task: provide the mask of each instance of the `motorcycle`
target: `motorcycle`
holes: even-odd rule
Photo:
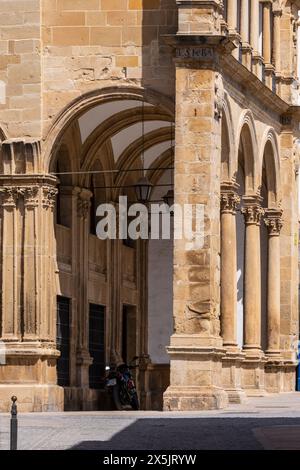
[[[134,357],[129,365],[124,363],[123,363],[118,366],[114,364],[110,366],[106,366],[106,388],[112,395],[115,406],[120,411],[128,409],[130,407],[134,410],[139,410],[139,401],[133,377],[131,371],[133,369],[138,368],[138,365],[132,365],[139,357]]]

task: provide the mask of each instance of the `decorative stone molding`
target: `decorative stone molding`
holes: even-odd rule
[[[91,191],[87,189],[84,188],[78,193],[77,208],[78,217],[86,219],[88,216],[90,208],[90,199],[92,195]]]
[[[264,222],[268,229],[269,236],[279,236],[280,234],[281,229],[283,225],[282,218],[282,210],[274,210],[270,209],[265,211]]]
[[[260,225],[261,219],[264,213],[264,209],[261,207],[260,202],[257,198],[250,199],[246,198],[243,198],[245,204],[243,208],[242,207],[241,212],[244,216],[246,226],[247,225]]]
[[[17,201],[21,194],[20,189],[19,187],[11,186],[7,186],[9,187],[4,187],[0,188],[0,196],[2,201],[2,205],[3,207],[12,208],[16,207]]]
[[[4,141],[1,145],[1,149],[3,161],[3,175],[18,175],[28,173],[39,173],[40,153],[41,149],[40,145],[40,141],[31,139],[21,138],[23,139],[11,139]]]
[[[26,208],[31,209],[38,206],[39,202],[39,187],[37,186],[32,186],[28,187],[22,188],[22,194],[24,198],[24,203]]]
[[[240,197],[236,193],[232,191],[233,192],[222,192],[221,195],[221,213],[230,213],[234,215],[236,213],[237,207],[240,202]]]
[[[56,196],[58,192],[57,188],[56,188],[49,186],[45,186],[47,187],[43,187],[43,194],[42,203],[43,207],[47,209],[50,208],[50,210],[53,210],[55,205],[56,200]]]

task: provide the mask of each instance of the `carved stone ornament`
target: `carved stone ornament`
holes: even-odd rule
[[[83,199],[79,196],[78,198],[77,209],[78,216],[85,219],[88,215],[90,207],[90,203],[89,200],[85,199]]]
[[[234,192],[225,192],[221,193],[221,213],[228,213],[235,214],[237,209],[237,207],[240,202],[240,197]]]
[[[282,218],[282,212],[281,210],[279,211],[269,211],[271,212],[266,211],[265,218],[264,217],[265,226],[266,224],[268,230],[269,236],[279,236],[280,234],[281,229],[283,225]]]
[[[51,186],[43,187],[43,193],[42,204],[44,208],[53,210],[56,200],[56,196],[58,192],[59,191],[55,188]]]
[[[20,192],[20,188],[12,186],[7,186],[9,187],[1,187],[0,190],[1,202],[3,207],[15,207],[17,203],[17,201],[21,194]]]
[[[247,225],[260,225],[261,218],[264,213],[264,209],[258,204],[254,204],[250,205],[247,205],[242,208],[241,211],[244,216],[246,226]]]
[[[38,206],[39,200],[38,195],[39,191],[39,187],[37,186],[29,186],[31,187],[27,187],[21,188],[22,194],[24,198],[24,202],[25,206],[26,207],[30,209]]]
[[[222,78],[220,74],[216,74],[215,83],[215,118],[219,120],[221,118],[222,114],[224,99],[224,87]]]

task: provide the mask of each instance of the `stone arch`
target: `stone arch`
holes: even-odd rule
[[[276,134],[273,128],[267,128],[264,133],[261,143],[260,151],[259,155],[260,167],[260,179],[262,182],[263,172],[265,168],[266,176],[268,207],[273,208],[277,207],[280,203],[281,197],[280,168],[280,164],[279,149]]]
[[[46,135],[43,146],[44,153],[45,171],[49,170],[53,156],[60,144],[61,139],[68,126],[76,119],[90,109],[96,106],[110,101],[123,100],[134,100],[138,101],[143,100],[148,103],[157,106],[171,116],[174,116],[174,102],[169,98],[153,90],[139,87],[117,86],[119,87],[109,87],[98,90],[94,90],[83,95],[75,99],[64,108],[56,117]]]
[[[243,166],[245,177],[245,194],[255,194],[259,188],[259,180],[258,173],[259,163],[257,159],[258,153],[258,143],[254,119],[251,110],[245,110],[242,114],[239,122],[237,134],[235,158],[238,166],[239,161]]]

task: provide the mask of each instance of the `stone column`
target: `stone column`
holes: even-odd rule
[[[78,196],[77,203],[77,227],[78,239],[77,282],[77,294],[78,298],[77,307],[77,317],[78,321],[77,330],[77,383],[82,389],[89,388],[89,368],[92,362],[89,352],[89,312],[88,289],[88,266],[89,254],[88,250],[89,232],[89,225],[90,199],[92,194],[88,189],[82,188],[76,188]]]
[[[260,223],[263,210],[260,205],[260,198],[256,197],[243,197],[244,205],[242,212],[244,215],[246,228],[245,233],[245,238],[244,295],[244,349],[250,351],[256,352],[261,350],[261,291],[260,258]]]
[[[226,349],[226,354],[223,358],[222,365],[222,382],[231,403],[240,403],[244,401],[245,395],[241,388],[241,364],[244,357],[237,345],[237,284],[236,280],[237,262],[236,223],[236,207],[240,200],[236,192],[238,185],[232,182],[226,182],[221,185],[221,332],[223,339],[223,344]]]
[[[265,63],[269,64],[271,61],[271,3],[269,2],[264,2],[263,5],[263,56]]]
[[[282,211],[269,209],[266,212],[264,221],[268,229],[268,280],[267,303],[267,349],[266,354],[269,356],[280,356],[280,232],[282,225],[281,214],[282,216]]]
[[[252,70],[255,75],[260,79],[262,79],[262,70],[263,62],[262,57],[258,49],[259,49],[259,0],[251,0],[250,30],[250,43],[253,49],[252,56]]]
[[[273,90],[274,86],[273,85],[274,81],[275,69],[271,62],[272,62],[271,54],[272,48],[272,33],[271,29],[272,13],[272,8],[271,10],[272,5],[270,1],[265,1],[263,4],[263,48],[262,52],[264,60],[265,83],[269,88]]]
[[[236,32],[237,24],[237,0],[227,0],[227,22],[228,28],[230,32],[232,31]]]
[[[245,219],[245,248],[244,271],[244,346],[245,358],[242,365],[242,386],[247,396],[261,396],[265,395],[265,378],[264,374],[265,358],[261,348],[261,274],[260,251],[260,227],[261,217],[264,212],[260,205],[261,198],[257,196],[243,196],[244,206],[242,209]]]
[[[273,7],[273,57],[273,61],[275,68],[276,74],[280,74],[281,70],[281,66],[280,45],[280,28],[281,16],[282,12],[281,9]]]
[[[253,51],[254,55],[258,55],[258,51],[259,29],[259,0],[251,0],[250,4],[251,6],[251,11],[250,16],[251,20],[250,25],[250,43],[253,49]]]
[[[237,297],[236,274],[237,265],[236,250],[236,207],[240,200],[239,196],[235,193],[236,185],[229,183],[226,185],[222,185],[221,190],[221,331],[223,339],[223,345],[228,348],[237,348]]]
[[[196,46],[186,47],[186,37],[176,36],[175,40],[176,54],[176,113],[175,178],[175,204],[199,204],[204,211],[204,228],[202,223],[191,241],[184,235],[174,240],[174,332],[167,350],[170,356],[170,386],[164,394],[164,410],[188,410],[224,408],[227,404],[228,396],[222,386],[222,359],[224,352],[220,335],[220,189],[221,137],[221,104],[224,94],[222,76],[215,71],[215,64],[218,59],[215,38],[208,39],[205,46]]]
[[[251,53],[252,49],[249,43],[250,40],[249,35],[249,14],[250,16],[249,0],[241,0],[240,27],[240,32],[242,43],[242,62],[244,66],[251,70]]]

